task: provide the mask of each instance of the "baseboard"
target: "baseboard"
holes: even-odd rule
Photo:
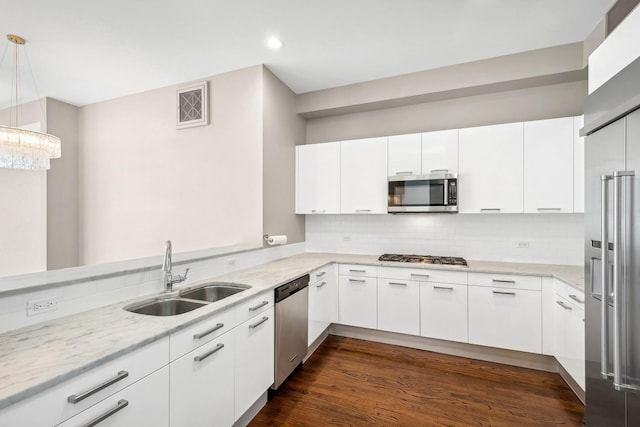
[[[565,369],[559,363],[559,373],[562,378],[582,403],[585,404],[585,391],[581,387]]]
[[[252,404],[249,408],[233,425],[233,427],[246,427],[252,420],[260,411],[266,404],[268,400],[268,391],[264,391],[266,392]]]
[[[559,365],[554,357],[550,356],[494,348],[476,345],[401,334],[336,324],[332,324],[329,329],[329,334],[340,336],[360,339],[424,350],[457,356],[527,368],[550,372],[558,372]]]

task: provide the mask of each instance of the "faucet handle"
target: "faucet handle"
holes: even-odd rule
[[[185,272],[181,275],[177,275],[177,276],[174,280],[175,283],[180,283],[186,280],[187,278],[188,273],[190,269],[191,268],[186,268]]]

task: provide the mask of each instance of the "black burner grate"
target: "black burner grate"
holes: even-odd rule
[[[433,264],[465,266],[468,265],[465,259],[460,257],[447,257],[424,255],[387,254],[383,254],[378,259],[379,261],[396,262],[407,262],[412,263]]]

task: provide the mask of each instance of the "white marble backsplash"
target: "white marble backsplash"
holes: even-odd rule
[[[410,253],[445,256],[459,256],[475,260],[573,265],[583,265],[583,244],[584,235],[583,214],[411,214],[407,215],[306,215],[306,246],[308,252],[333,252],[370,254],[393,253]],[[520,242],[528,242],[528,248],[518,248]]]

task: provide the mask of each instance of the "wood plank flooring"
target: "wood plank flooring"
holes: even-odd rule
[[[448,426],[580,426],[585,408],[557,374],[526,369],[343,337],[330,336],[304,365],[285,384],[253,420],[249,426]]]

